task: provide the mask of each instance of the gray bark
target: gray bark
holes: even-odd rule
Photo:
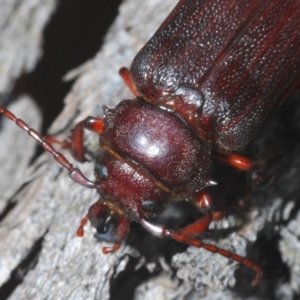
[[[251,299],[272,298],[289,299],[300,294],[300,256],[296,253],[299,246],[299,179],[300,166],[299,151],[299,112],[290,108],[295,101],[283,110],[291,115],[287,118],[282,114],[278,121],[272,121],[250,146],[254,153],[277,143],[289,145],[285,154],[279,158],[274,171],[276,178],[272,186],[253,195],[251,199],[253,206],[244,213],[230,216],[213,224],[213,228],[227,228],[238,225],[239,230],[223,236],[211,234],[210,238],[218,245],[244,256],[248,255],[252,245],[257,241],[253,259],[260,257],[260,263],[266,263],[265,279],[259,287],[254,289],[250,287],[252,273],[246,270],[238,273],[238,285],[234,288],[236,263],[201,249],[190,247],[183,253],[174,255],[170,265],[164,253],[158,254],[156,260],[151,260],[141,251],[125,243],[115,254],[104,256],[101,251],[102,244],[97,243],[93,237],[93,230],[87,225],[84,238],[78,238],[75,233],[82,217],[86,214],[88,207],[99,198],[96,192],[82,187],[70,180],[66,171],[61,168],[47,152],[43,154],[30,165],[30,160],[34,152],[34,142],[10,121],[3,119],[0,138],[0,161],[1,169],[0,192],[0,215],[11,202],[15,205],[0,221],[0,286],[8,282],[12,273],[17,273],[23,280],[13,291],[9,299],[109,299],[124,288],[123,299],[129,299],[125,285],[131,278],[137,282],[130,294],[136,299]],[[120,6],[119,15],[110,29],[98,54],[83,65],[69,73],[64,79],[77,78],[65,101],[65,107],[48,131],[63,140],[75,124],[89,115],[101,116],[103,104],[113,108],[120,100],[133,98],[118,74],[119,67],[129,66],[134,56],[155,31],[177,2],[173,0],[127,0]],[[55,1],[14,1],[16,5],[8,6],[13,2],[2,0],[0,12],[2,20],[0,46],[0,90],[3,95],[9,95],[16,79],[26,70],[32,70],[42,52],[42,30],[56,5]],[[39,113],[29,97],[23,95],[9,108],[35,128],[40,126]],[[90,153],[97,153],[98,137],[87,132],[86,143]],[[91,162],[80,165],[76,163],[88,178],[93,178],[93,157]],[[31,270],[23,276],[22,262],[32,253],[36,255],[27,268]],[[146,238],[143,242],[150,247],[155,247],[156,240]],[[63,151],[69,160],[74,161],[67,151]],[[116,280],[124,273],[123,283]],[[290,137],[283,134],[293,129]],[[135,277],[145,278],[142,282]],[[15,35],[23,38],[14,39]]]

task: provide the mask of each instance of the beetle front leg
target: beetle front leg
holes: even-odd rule
[[[96,118],[90,116],[75,125],[74,129],[72,129],[72,133],[70,138],[62,141],[60,141],[50,136],[47,137],[47,140],[52,143],[60,144],[62,148],[66,149],[70,149],[72,155],[77,161],[82,162],[88,161],[85,157],[84,140],[83,141],[84,133],[84,128],[98,134],[102,133],[104,129],[104,122],[102,118]]]
[[[254,189],[262,188],[272,182],[274,176],[270,176],[265,170],[265,161],[263,160],[257,162],[253,161],[246,157],[237,154],[214,151],[212,154],[213,158],[236,169],[248,172],[250,174],[251,188],[249,194]]]
[[[214,151],[212,154],[212,157],[217,160],[232,167],[240,170],[247,171],[249,172],[254,170],[254,168],[255,164],[248,158],[237,154],[231,153],[227,153]]]
[[[205,232],[209,226],[212,221],[217,221],[222,219],[226,212],[234,208],[235,210],[238,205],[231,206],[226,209],[217,211],[213,210],[213,202],[209,194],[206,190],[200,190],[194,194],[193,200],[191,202],[198,210],[204,213],[204,216],[200,219],[189,225],[185,227],[180,229],[179,232],[185,235],[190,236],[194,236],[201,233]]]
[[[180,229],[179,232],[187,236],[191,237],[202,233],[208,230],[209,225],[213,221],[217,221],[221,220],[226,213],[231,210],[236,209],[242,206],[239,204],[235,204],[225,209],[221,210],[213,210],[213,203],[210,196],[208,192],[204,190],[202,190],[195,193],[194,197],[194,201],[192,202],[196,208],[200,211],[204,213],[204,216],[198,220],[189,225],[185,227]]]
[[[70,147],[72,155],[77,161],[81,162],[85,162],[86,160],[85,156],[84,141],[83,142],[84,129],[87,129],[95,133],[100,134],[103,132],[104,128],[104,123],[103,119],[89,116],[84,120],[80,122],[76,125],[72,131],[72,134],[70,140]]]
[[[191,237],[202,233],[208,230],[208,227],[212,220],[213,220],[212,213],[208,213],[205,215],[200,219],[191,224],[179,229],[179,232],[184,235],[187,236]]]

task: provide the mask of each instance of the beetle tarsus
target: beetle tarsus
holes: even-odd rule
[[[121,244],[115,244],[111,247],[103,247],[102,249],[102,253],[106,255],[109,254],[116,252],[121,246]]]
[[[83,237],[84,235],[84,227],[88,221],[88,217],[87,215],[81,220],[80,224],[79,228],[78,228],[76,233],[78,237]]]

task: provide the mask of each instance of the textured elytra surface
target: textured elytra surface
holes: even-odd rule
[[[236,150],[247,145],[271,110],[281,99],[290,88],[299,80],[300,58],[299,46],[300,42],[300,9],[298,1],[191,1],[182,1],[173,18],[148,42],[140,53],[135,59],[131,68],[133,79],[139,91],[156,103],[162,104],[165,98],[179,96],[178,89],[183,88],[194,90],[193,96],[183,93],[188,100],[184,106],[188,107],[198,93],[198,98],[204,100],[195,103],[196,123],[206,134],[219,148],[229,150]]]
[[[1,222],[1,230],[6,239],[1,238],[1,256],[10,268],[7,274],[12,270],[9,259],[16,258],[20,262],[38,238],[44,236],[38,262],[25,277],[23,283],[11,294],[10,299],[40,299],[51,296],[55,299],[116,299],[119,291],[119,297],[130,299],[210,299],[291,299],[299,297],[299,274],[297,269],[299,259],[294,250],[299,246],[297,227],[299,206],[299,115],[298,110],[299,100],[290,100],[277,117],[265,127],[250,148],[253,156],[271,146],[284,146],[285,150],[277,159],[273,172],[276,178],[272,186],[251,196],[252,207],[249,211],[248,218],[239,220],[236,214],[214,225],[218,230],[211,232],[210,237],[220,246],[228,247],[239,254],[249,256],[255,261],[262,264],[264,275],[261,285],[255,289],[250,286],[253,273],[242,267],[235,275],[237,283],[234,289],[227,288],[232,281],[233,264],[226,259],[197,249],[187,251],[180,259],[181,266],[173,260],[182,281],[176,279],[169,263],[159,259],[145,263],[144,252],[148,255],[169,256],[175,245],[148,235],[143,231],[134,228],[128,242],[139,249],[139,254],[127,246],[122,247],[114,256],[102,256],[100,249],[102,245],[95,242],[92,230],[87,226],[86,237],[82,240],[73,235],[78,223],[90,204],[97,199],[97,195],[71,182],[65,172],[58,167],[48,155],[43,155],[33,167],[39,171],[36,181],[28,186],[18,198],[23,203]],[[124,26],[114,28],[107,39],[113,46],[105,46],[95,60],[82,67],[83,72],[68,98],[69,105],[52,128],[53,132],[65,127],[71,120],[78,121],[90,114],[95,115],[100,114],[103,102],[112,107],[121,99],[131,97],[117,74],[118,68],[124,65],[128,67],[134,55],[156,29],[173,6],[174,2],[165,1],[138,3],[127,1],[121,8],[121,13],[130,31],[124,31]],[[165,213],[167,218],[173,218],[184,211],[169,208]],[[93,171],[93,163],[81,166],[84,173],[91,178]],[[93,136],[88,136],[94,147],[97,142]],[[225,233],[230,228],[240,236]],[[160,19],[156,24],[151,23],[159,13]],[[119,52],[127,54],[126,58],[117,56]],[[224,271],[229,266],[230,271],[223,277]],[[126,285],[131,287],[132,291],[124,289]],[[112,88],[108,84],[112,78],[113,84]],[[116,103],[108,104],[112,98]],[[8,151],[16,151],[13,146]],[[230,186],[235,189],[235,182]],[[3,248],[7,255],[3,256]],[[64,131],[63,136],[69,135]],[[116,24],[120,24],[119,17]]]

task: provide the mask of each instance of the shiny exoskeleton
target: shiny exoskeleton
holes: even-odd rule
[[[211,221],[219,216],[205,188],[215,183],[210,179],[213,158],[253,174],[257,179],[260,171],[252,161],[231,152],[247,145],[269,114],[281,104],[300,82],[300,2],[296,0],[268,0],[227,1],[181,0],[155,34],[133,60],[130,70],[122,68],[120,74],[136,98],[122,101],[113,109],[104,108],[104,119],[89,117],[76,126],[67,144],[78,161],[84,162],[83,131],[89,129],[99,134],[102,153],[96,162],[94,182],[88,180],[61,154],[54,149],[49,141],[44,139],[26,124],[0,106],[0,112],[14,121],[34,138],[39,141],[46,150],[54,155],[55,159],[69,171],[72,179],[89,188],[96,188],[101,197],[89,210],[78,230],[78,235],[83,236],[83,227],[88,220],[97,232],[94,236],[99,240],[114,243],[112,248],[104,247],[104,253],[116,251],[128,233],[130,221],[135,221],[158,237],[167,237],[215,252],[239,262],[256,271],[257,275],[252,285],[258,284],[262,274],[261,268],[249,260],[193,237],[206,230]],[[204,214],[203,218],[186,227],[176,231],[152,224],[149,220],[161,212],[172,199],[188,201]]]

